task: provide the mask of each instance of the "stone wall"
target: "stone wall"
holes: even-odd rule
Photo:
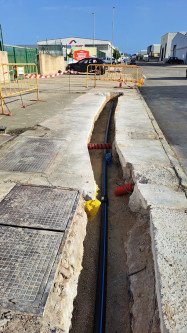
[[[65,70],[65,66],[64,57],[62,56],[55,56],[44,54],[39,54],[38,58],[39,68],[39,73],[43,75],[49,75],[54,74],[58,72],[58,70],[64,71]]]
[[[3,68],[1,64],[7,64],[8,62],[8,55],[6,51],[0,51],[0,82],[4,81],[3,74]],[[7,66],[4,66],[4,72],[8,72],[7,71],[9,72]],[[6,82],[9,78],[9,76],[7,73],[5,76]]]

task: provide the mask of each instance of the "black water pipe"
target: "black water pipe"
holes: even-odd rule
[[[108,206],[107,183],[107,162],[106,157],[107,151],[105,148],[104,155],[103,178],[103,186],[102,209],[102,215],[100,231],[100,238],[99,251],[98,266],[97,285],[96,290],[95,311],[93,333],[105,333],[106,315],[106,303],[107,281],[107,261],[108,239]],[[108,136],[112,114],[114,110],[114,101],[112,101],[108,120],[106,133],[105,140],[106,145],[108,141]]]

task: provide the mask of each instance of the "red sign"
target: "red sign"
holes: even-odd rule
[[[78,61],[84,58],[89,57],[89,51],[83,50],[76,50],[78,51],[74,51],[74,59]]]

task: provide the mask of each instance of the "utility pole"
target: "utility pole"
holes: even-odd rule
[[[0,26],[0,51],[4,51],[3,37],[1,23]]]
[[[92,13],[93,17],[93,46],[95,46],[95,13]]]
[[[113,38],[114,24],[114,11],[115,7],[113,7],[113,14],[112,27],[112,39],[111,52],[111,65],[112,63],[112,52],[113,42]]]

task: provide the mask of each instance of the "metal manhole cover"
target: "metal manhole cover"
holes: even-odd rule
[[[57,267],[60,255],[57,251],[62,252],[59,248],[64,234],[63,232],[39,231],[12,227],[0,226],[0,272],[0,305],[6,308],[21,311],[25,311],[28,313],[43,313],[44,308],[54,277]]]
[[[71,190],[39,186],[16,185],[3,200],[0,204],[0,224],[8,225],[21,226],[32,228],[46,229],[51,230],[57,230],[62,231],[66,229],[68,222],[72,220],[81,194],[75,190]]]
[[[18,143],[6,157],[0,160],[0,170],[12,171],[29,172],[41,172],[45,171],[50,162],[52,161],[59,150],[59,148],[62,143],[60,140],[54,140],[29,138],[25,138],[20,142]]]

